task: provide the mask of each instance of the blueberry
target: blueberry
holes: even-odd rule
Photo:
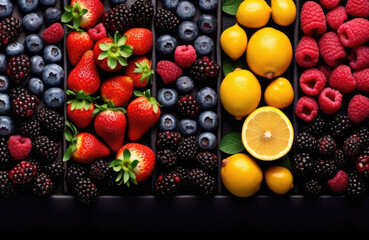
[[[43,53],[43,57],[46,63],[56,63],[61,61],[62,57],[62,52],[60,48],[55,45],[48,45],[44,48]]]
[[[0,73],[4,73],[6,70],[7,58],[5,54],[1,53],[0,56]]]
[[[64,78],[64,72],[63,68],[56,64],[52,63],[45,66],[42,72],[42,79],[44,83],[48,86],[57,86],[61,84]]]
[[[195,15],[196,11],[195,7],[191,2],[187,1],[180,1],[176,9],[176,13],[179,19],[184,20],[191,20]]]
[[[212,15],[207,14],[202,14],[198,19],[197,21],[197,25],[201,33],[210,34],[215,32],[217,29],[217,22],[216,18]]]
[[[193,41],[197,38],[198,34],[198,28],[196,24],[192,22],[188,21],[184,21],[179,25],[178,32],[178,36],[180,39],[181,40],[188,43]]]
[[[8,91],[10,86],[10,82],[8,77],[3,75],[0,75],[0,92],[3,93]]]
[[[175,106],[179,97],[177,92],[175,89],[167,88],[163,88],[158,91],[158,95],[157,99],[159,103],[166,107],[171,108]]]
[[[196,53],[200,56],[208,56],[213,52],[214,48],[214,41],[209,37],[205,35],[200,35],[199,38],[198,36],[194,42],[194,47],[196,51]]]
[[[203,109],[210,109],[217,105],[217,103],[218,97],[216,91],[209,87],[205,87],[201,89],[196,93],[196,100]]]
[[[22,44],[18,42],[12,42],[14,43],[10,43],[6,48],[6,54],[8,57],[12,57],[20,55],[24,53],[24,48],[23,44]]]
[[[9,112],[11,108],[11,104],[9,95],[4,93],[0,93],[0,114],[5,114]]]
[[[60,9],[54,7],[50,7],[45,10],[44,16],[44,20],[47,24],[51,25],[51,24],[60,22],[61,21],[61,17],[63,13],[62,12]]]
[[[29,13],[37,10],[39,4],[39,0],[18,0],[18,6],[23,13]]]
[[[32,56],[30,60],[31,60],[32,65],[31,69],[31,73],[35,74],[36,75],[40,75],[43,71],[46,64],[45,64],[44,60],[41,56],[37,55],[33,55],[35,56]]]
[[[44,42],[40,35],[36,34],[31,34],[27,36],[24,41],[24,45],[27,52],[31,54],[35,54],[40,53],[44,46]]]
[[[44,83],[38,78],[31,78],[28,83],[28,88],[31,93],[36,95],[39,96],[44,92]]]
[[[217,145],[217,138],[214,133],[208,132],[204,132],[199,135],[198,138],[199,147],[204,150],[210,150],[214,149]]]
[[[207,131],[211,131],[215,130],[218,126],[218,116],[215,112],[208,110],[203,112],[199,115],[198,120],[199,125],[203,130]]]
[[[162,2],[163,8],[167,10],[172,11],[176,10],[176,9],[178,5],[179,0],[163,0]]]
[[[176,38],[170,35],[161,35],[157,40],[156,44],[156,48],[159,54],[166,56],[173,54],[175,50],[178,45]]]
[[[0,17],[1,19],[9,17],[12,15],[14,8],[14,6],[10,0],[0,0]]]
[[[179,132],[184,136],[189,136],[194,135],[196,134],[198,130],[198,126],[196,121],[191,119],[181,119],[179,123]]]
[[[14,131],[15,129],[15,125],[13,119],[8,116],[0,116],[0,136],[7,136],[11,135]]]
[[[27,32],[28,33],[34,33],[38,32],[41,28],[43,24],[43,18],[37,13],[30,13],[26,15],[25,15],[23,19],[23,30]]]
[[[218,0],[199,0],[198,3],[198,5],[200,9],[201,10],[205,12],[211,12],[215,10],[216,8],[217,10],[218,4]]]
[[[159,126],[160,130],[165,131],[174,131],[176,129],[177,125],[177,120],[173,114],[166,113],[161,116],[159,122]]]
[[[64,90],[60,88],[56,87],[54,87],[47,89],[44,93],[43,98],[45,105],[50,108],[54,108],[53,109],[62,107],[66,98]]]
[[[176,81],[176,86],[178,90],[179,91],[183,93],[190,93],[194,88],[194,82],[190,77],[186,76],[180,76]]]
[[[117,5],[118,4],[124,3],[127,1],[125,0],[110,0],[111,4]]]
[[[51,7],[56,5],[58,1],[59,0],[40,0],[41,5],[45,6],[46,7]]]

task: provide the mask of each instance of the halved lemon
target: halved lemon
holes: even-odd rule
[[[286,115],[278,109],[274,107],[267,106],[265,107],[261,107],[252,112],[246,119],[243,125],[242,132],[242,141],[245,148],[251,155],[260,160],[271,161],[281,158],[289,152],[292,146],[294,138],[294,132],[292,124]]]

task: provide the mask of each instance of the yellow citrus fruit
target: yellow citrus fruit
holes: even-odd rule
[[[282,166],[273,166],[268,168],[268,169],[264,171],[264,177],[266,184],[270,190],[277,194],[285,194],[290,190],[293,188],[293,176],[291,172],[286,168]]]
[[[252,71],[259,76],[264,77],[271,79],[277,77],[281,75],[287,70],[291,63],[293,54],[293,51],[291,43],[288,37],[282,32],[273,28],[269,27],[265,27],[255,32],[250,38],[246,52],[246,59],[249,66]]]
[[[237,120],[241,120],[245,116],[246,116],[256,109],[260,101],[261,97],[261,88],[260,84],[258,80],[253,73],[247,70],[236,69],[235,71],[228,73],[221,83],[219,93],[220,99],[223,106],[227,112],[234,116]]]
[[[292,86],[289,80],[285,78],[281,77],[279,77],[271,82],[267,87],[265,90],[264,95],[264,99],[267,105],[275,107],[279,109],[282,109],[288,107],[293,102],[294,98],[294,91]]]
[[[257,109],[248,116],[245,121],[242,128],[242,141],[245,148],[251,155],[260,160],[271,161],[281,158],[289,152],[293,144],[294,134],[293,126],[287,116],[280,110],[274,107],[266,106]]]
[[[270,18],[271,13],[271,9],[269,5],[263,0],[244,0],[239,6],[237,11],[236,14],[236,18],[238,23],[245,27],[252,28],[259,28],[265,26],[268,22]]]
[[[248,197],[253,195],[259,191],[261,183],[263,179],[263,174],[261,169],[254,159],[247,155],[242,153],[238,153],[231,156],[223,160],[222,161],[221,174],[221,178],[224,185],[229,192],[236,196],[241,197]]]
[[[296,6],[293,0],[271,0],[271,5],[272,13],[271,15],[274,22],[282,26],[287,26],[291,24],[295,21],[296,15]]]
[[[236,24],[230,27],[223,31],[220,38],[220,43],[223,50],[231,59],[235,60],[242,56],[246,50],[247,44],[247,39],[248,41],[247,35],[243,28],[241,28],[236,22]]]

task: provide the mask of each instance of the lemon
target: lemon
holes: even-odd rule
[[[220,43],[223,50],[231,59],[235,60],[242,56],[246,50],[247,44],[247,39],[248,41],[247,35],[243,28],[241,28],[236,22],[236,24],[230,27],[223,31],[220,38]]]
[[[293,127],[287,116],[280,110],[274,107],[266,106],[257,109],[248,116],[245,121],[242,128],[242,141],[245,148],[251,155],[258,159],[268,161],[279,159],[288,153],[292,146],[294,135]]]
[[[237,120],[241,120],[245,116],[246,116],[256,109],[260,101],[261,97],[261,88],[260,84],[258,80],[253,73],[247,70],[237,69],[235,71],[228,73],[221,83],[219,93],[220,99],[223,106],[227,112],[234,116]]]
[[[272,13],[271,15],[274,22],[282,26],[287,26],[291,24],[295,21],[296,15],[296,6],[293,0],[271,0],[271,5]]]
[[[277,77],[281,75],[287,70],[291,63],[293,54],[292,46],[290,41],[288,37],[282,32],[273,28],[269,27],[265,27],[255,32],[250,38],[246,52],[246,59],[249,66],[252,71],[257,75],[271,79]]]
[[[245,27],[252,28],[259,28],[265,26],[268,22],[270,18],[271,13],[271,9],[269,5],[263,0],[244,0],[239,6],[236,13],[236,18],[238,23]]]
[[[264,171],[264,177],[266,184],[270,190],[277,194],[285,194],[290,190],[293,188],[293,176],[291,172],[286,168],[282,166],[273,166],[268,168],[268,169]]]
[[[275,107],[279,109],[282,109],[288,107],[293,102],[294,98],[294,91],[290,81],[285,78],[281,77],[279,77],[271,82],[266,88],[264,94],[264,99],[267,105]]]
[[[221,174],[221,178],[224,185],[229,192],[236,196],[241,197],[248,197],[253,195],[259,191],[261,183],[263,179],[263,174],[261,169],[258,165],[254,159],[247,155],[242,153],[238,153],[231,156],[223,160],[222,161]]]

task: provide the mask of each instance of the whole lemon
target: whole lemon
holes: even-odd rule
[[[258,75],[266,78],[271,79],[277,77],[281,75],[287,70],[291,63],[293,54],[293,51],[291,43],[288,37],[282,32],[273,28],[269,27],[265,27],[255,32],[250,38],[246,52],[246,58],[248,65],[253,72]]]
[[[290,190],[293,188],[293,176],[291,172],[286,168],[282,166],[273,166],[264,171],[264,176],[266,184],[270,190],[277,194],[285,194]]]
[[[294,91],[292,86],[289,80],[285,78],[281,77],[279,77],[271,82],[267,87],[265,90],[264,95],[264,99],[267,105],[275,107],[281,109],[288,107],[293,102],[294,98]]]
[[[236,24],[230,27],[223,31],[220,38],[220,43],[223,50],[231,59],[235,60],[242,56],[246,50],[247,44],[247,39],[248,41],[247,35],[243,28],[241,28],[236,22]]]
[[[260,84],[258,80],[253,73],[247,70],[236,69],[235,71],[228,73],[221,83],[219,93],[220,99],[223,106],[227,112],[234,116],[237,120],[241,120],[245,116],[246,116],[256,109],[259,104],[261,97],[261,88]]]
[[[274,22],[282,26],[287,26],[293,23],[296,17],[296,6],[293,0],[271,0],[272,16],[272,20],[273,18]]]
[[[238,153],[231,156],[223,160],[222,159],[221,176],[222,182],[229,192],[236,196],[241,197],[248,197],[253,195],[259,191],[261,182],[262,182],[263,178],[262,170],[261,169],[254,159],[247,155],[242,153]]]
[[[271,13],[271,9],[267,3],[263,0],[244,0],[239,6],[236,15],[237,22],[241,24],[242,26],[250,28],[259,28],[265,26],[268,22],[270,18]]]

